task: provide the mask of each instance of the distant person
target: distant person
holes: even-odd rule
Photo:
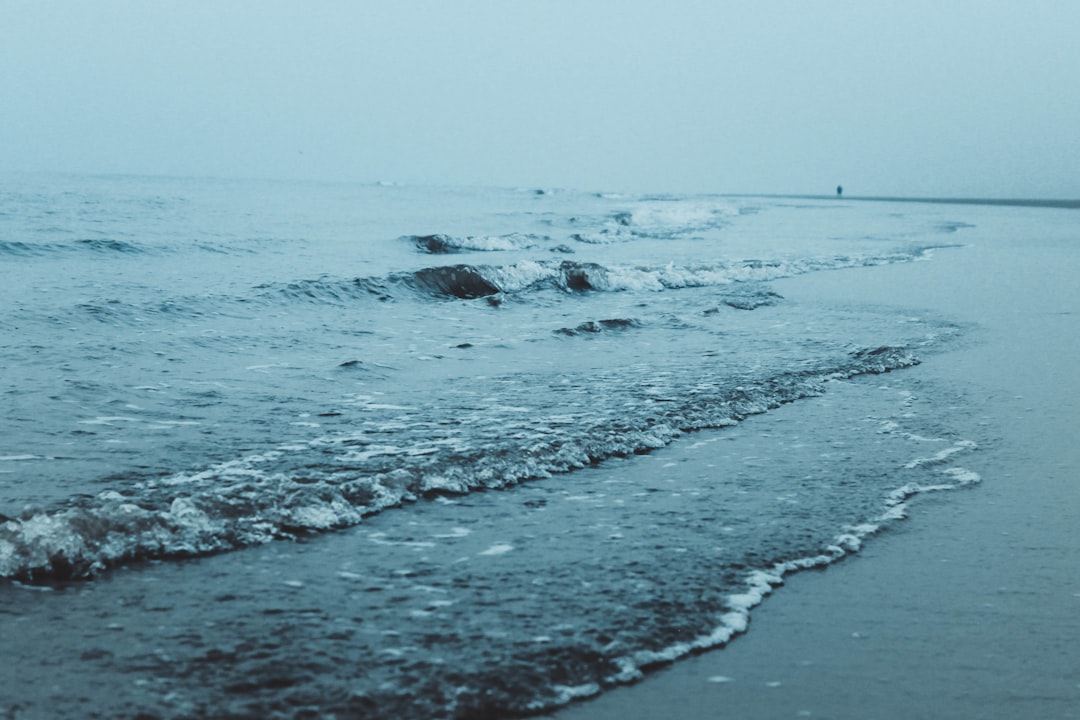
[[[843,190],[842,186],[838,185],[836,189],[836,193],[838,197],[842,196]]]

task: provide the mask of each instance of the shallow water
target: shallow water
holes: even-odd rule
[[[93,178],[27,178],[6,183],[0,206],[4,388],[0,472],[0,570],[6,655],[21,658],[0,696],[16,716],[261,716],[480,717],[537,712],[640,676],[643,670],[743,632],[748,611],[786,572],[837,560],[901,515],[910,495],[977,482],[962,462],[984,441],[952,430],[958,390],[920,385],[917,365],[962,340],[962,327],[928,313],[780,297],[769,281],[797,274],[831,272],[839,284],[856,268],[933,260],[933,252],[956,252],[969,223],[957,208],[748,198],[608,196],[573,192]]]

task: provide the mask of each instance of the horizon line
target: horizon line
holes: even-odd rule
[[[310,183],[314,184],[458,188],[477,187],[523,190],[535,189],[566,190],[590,193],[610,193],[635,196],[674,195],[817,200],[837,200],[1006,206],[1070,209],[1080,209],[1080,199],[1048,198],[938,197],[883,195],[869,195],[703,191],[655,192],[612,190],[585,190],[568,186],[508,184],[479,182],[465,183],[430,182],[401,180],[345,178],[310,178],[275,176],[212,175],[110,171],[56,170],[15,168],[0,171],[0,177],[26,175],[79,177],[88,178],[183,180],[203,180],[228,182]]]

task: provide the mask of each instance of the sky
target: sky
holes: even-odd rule
[[[1033,0],[758,0],[251,0],[0,0],[0,170],[563,188],[619,192],[828,193],[842,183],[847,194],[961,197],[1080,198],[1080,2]]]

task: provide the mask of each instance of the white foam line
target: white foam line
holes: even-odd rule
[[[468,536],[473,532],[470,529],[461,527],[454,527],[448,532],[434,535],[435,538],[442,539],[460,538]]]
[[[375,532],[369,534],[369,541],[378,545],[419,548],[423,549],[436,547],[435,542],[423,541],[397,541],[387,539],[387,533],[383,532]]]
[[[911,433],[906,432],[901,434],[908,439],[917,442],[930,442],[935,443],[948,441],[944,438],[930,438]]]
[[[928,458],[917,458],[904,465],[904,468],[910,469],[943,463],[949,457],[954,454],[977,447],[975,442],[967,440],[962,440],[947,448]]]
[[[834,544],[827,546],[822,554],[775,563],[770,569],[750,571],[745,579],[745,591],[727,596],[728,612],[719,618],[720,624],[709,633],[686,642],[677,643],[657,651],[640,651],[614,660],[620,669],[618,673],[606,679],[606,683],[623,684],[634,682],[642,678],[644,670],[656,665],[667,664],[696,651],[711,649],[724,646],[736,635],[746,632],[749,626],[750,610],[762,602],[773,589],[783,584],[785,575],[806,569],[825,567],[861,549],[864,539],[878,532],[888,523],[905,517],[906,500],[921,493],[955,489],[977,483],[982,479],[976,472],[960,467],[950,467],[939,472],[952,479],[952,483],[925,486],[911,483],[896,489],[885,495],[885,511],[871,520],[849,528],[835,538]],[[976,445],[968,441],[961,441],[941,458]]]
[[[487,549],[477,554],[483,556],[491,556],[504,554],[514,549],[513,545],[502,543],[493,545]]]
[[[18,581],[13,581],[12,585],[18,589],[34,592],[53,592],[54,588],[47,586],[28,585]]]
[[[138,418],[123,416],[100,416],[90,420],[85,420],[77,421],[77,424],[96,425],[111,425],[116,422],[131,422],[133,423],[144,422],[142,419]]]

